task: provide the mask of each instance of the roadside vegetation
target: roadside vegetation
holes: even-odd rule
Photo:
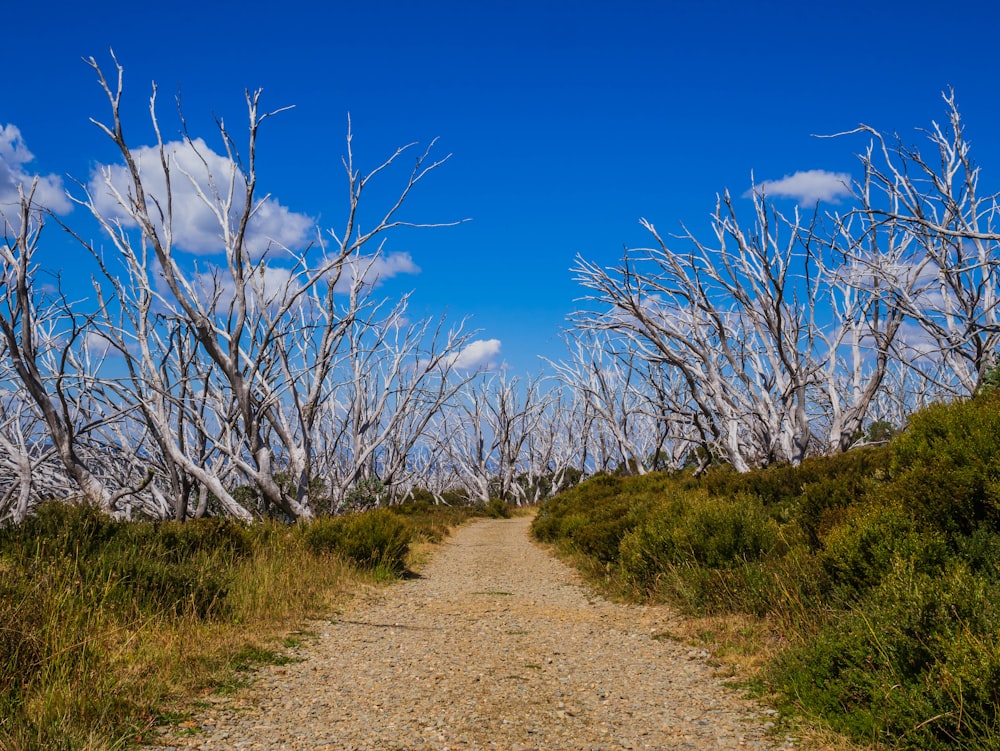
[[[1000,394],[992,392],[965,401],[933,406],[913,416],[905,430],[886,444],[741,474],[719,467],[696,479],[690,472],[648,474],[640,477],[598,476],[544,503],[532,527],[537,539],[555,543],[596,579],[627,597],[668,602],[701,619],[716,638],[723,633],[730,651],[755,651],[760,659],[755,681],[803,716],[858,743],[893,749],[1000,749]]]
[[[155,523],[115,520],[88,504],[46,503],[21,524],[0,530],[0,748],[4,751],[76,751],[127,748],[158,723],[177,720],[195,697],[239,687],[253,666],[286,660],[285,648],[295,645],[308,618],[327,617],[357,590],[405,573],[413,545],[441,540],[451,527],[478,513],[499,513],[499,509],[456,508],[419,502],[359,514],[324,518],[291,526],[273,521],[250,525],[224,518]]]

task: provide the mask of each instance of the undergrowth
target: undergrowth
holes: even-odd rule
[[[755,681],[801,716],[811,718],[856,743],[891,749],[1000,749],[1000,393],[934,407],[914,416],[905,430],[888,445],[806,460],[798,467],[774,467],[741,475],[720,467],[697,479],[687,473],[594,478],[542,504],[533,526],[535,537],[556,544],[606,587],[631,598],[667,601],[703,621],[722,618],[739,624],[755,618],[757,626],[746,626],[767,656]]]
[[[0,749],[7,751],[88,751],[129,747],[198,693],[241,685],[241,672],[255,665],[286,660],[279,637],[305,619],[329,613],[345,596],[365,582],[398,576],[405,571],[411,540],[438,540],[474,512],[414,504],[347,517],[323,518],[291,527],[271,521],[247,525],[221,519],[160,523],[114,521],[90,506],[48,503],[21,525],[0,530]]]

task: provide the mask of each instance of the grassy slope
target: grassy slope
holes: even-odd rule
[[[179,719],[175,712],[205,693],[239,686],[249,666],[281,660],[287,636],[305,620],[331,612],[361,587],[397,576],[405,568],[411,542],[439,541],[449,528],[471,516],[470,510],[422,506],[312,522],[294,527],[268,522],[248,527],[222,520],[162,524],[113,522],[87,506],[50,505],[21,527],[0,531],[0,749],[7,751],[86,751],[129,747],[159,722]]]
[[[914,417],[908,429],[888,446],[806,461],[801,467],[776,467],[742,476],[721,469],[697,481],[686,475],[594,479],[544,504],[533,526],[537,537],[557,544],[603,585],[630,598],[668,601],[693,617],[692,631],[724,641],[724,652],[747,667],[758,667],[757,682],[825,731],[857,743],[897,749],[1000,749],[1000,396],[931,409]]]

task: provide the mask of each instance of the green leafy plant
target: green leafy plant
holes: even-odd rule
[[[694,616],[762,617],[760,629],[779,628],[783,647],[763,673],[764,685],[803,713],[861,743],[899,750],[1000,749],[1000,522],[1000,390],[985,390],[971,400],[933,406],[911,417],[905,429],[886,444],[744,474],[715,466],[698,478],[687,472],[627,478],[598,477],[543,503],[532,527],[536,536],[574,553],[582,568],[633,597],[664,599]]]
[[[301,524],[298,533],[309,548],[317,553],[338,553],[354,563],[365,568],[381,570],[394,576],[404,571],[411,538],[410,527],[402,517],[386,509],[378,509],[369,512],[338,517],[326,517]]]
[[[508,503],[502,499],[494,498],[489,501],[482,509],[483,515],[490,518],[502,519],[511,518],[512,514],[511,509]]]
[[[954,536],[968,535],[980,527],[1000,529],[1000,391],[966,401],[935,405],[913,416],[907,428],[892,444],[891,481],[883,489],[888,497],[901,499],[922,524],[934,527]]]

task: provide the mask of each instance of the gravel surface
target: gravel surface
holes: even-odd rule
[[[729,687],[707,662],[707,654],[663,637],[673,617],[667,608],[612,604],[589,592],[574,571],[528,540],[529,518],[483,520],[461,528],[414,577],[355,601],[343,614],[318,624],[319,637],[299,650],[300,662],[261,669],[250,688],[236,697],[224,698],[183,727],[165,729],[157,748],[338,751],[459,750],[500,749],[511,751],[654,749],[791,749],[793,741],[773,735],[774,711],[754,704]]]

